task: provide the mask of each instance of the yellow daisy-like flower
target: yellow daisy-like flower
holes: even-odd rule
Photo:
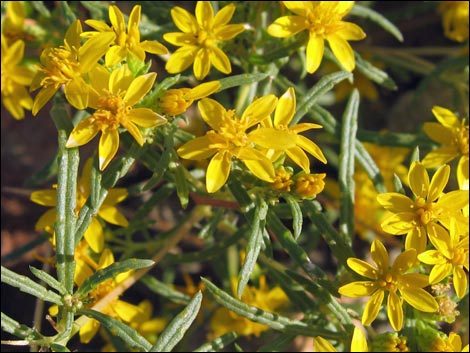
[[[439,122],[425,122],[423,127],[426,134],[434,141],[442,145],[440,147],[428,153],[422,160],[423,165],[427,168],[434,168],[450,162],[456,158],[460,158],[457,168],[457,177],[460,189],[465,190],[469,190],[469,126],[464,119],[459,120],[455,114],[448,109],[438,106],[434,106],[432,110],[433,114]]]
[[[40,57],[41,65],[31,84],[31,91],[41,88],[34,100],[32,112],[35,116],[41,108],[45,105],[63,85],[65,96],[71,105],[78,109],[84,109],[88,107],[88,103],[90,88],[87,82],[87,74],[97,65],[97,61],[108,51],[110,45],[115,37],[115,33],[102,33],[90,39],[82,46],[81,41],[82,26],[79,20],[75,20],[67,31],[64,40],[64,46],[57,48],[47,48],[42,52]]]
[[[109,17],[112,28],[102,21],[91,19],[85,21],[86,24],[93,28],[99,32],[83,32],[82,37],[92,37],[98,33],[115,33],[115,39],[105,56],[105,65],[109,67],[115,66],[126,58],[130,54],[144,62],[147,52],[158,55],[163,55],[168,53],[168,49],[163,45],[156,41],[148,41],[150,40],[141,41],[140,38],[139,24],[141,19],[141,5],[135,5],[132,10],[128,20],[127,31],[123,14],[116,5],[109,6]]]
[[[239,335],[248,336],[253,335],[258,338],[263,331],[269,330],[268,326],[254,322],[231,311],[225,307],[221,307],[216,310],[210,321],[211,337],[217,337],[231,331],[235,331]],[[268,312],[276,311],[289,303],[289,299],[281,287],[277,286],[270,288],[267,285],[265,276],[261,275],[259,279],[259,287],[250,286],[246,286],[242,295],[241,301],[249,305],[254,306]],[[237,278],[231,278],[232,292],[236,294],[237,286]]]
[[[446,37],[455,41],[459,42],[463,42],[469,38],[469,1],[441,1],[438,11],[442,13],[442,24],[444,29],[444,33]]]
[[[30,197],[32,201],[43,206],[54,207],[47,211],[40,217],[35,226],[36,230],[45,230],[53,235],[54,224],[56,221],[57,189],[47,189],[33,192]],[[104,201],[97,214],[98,217],[112,224],[126,227],[128,222],[124,215],[117,209],[115,205],[123,200],[127,197],[128,193],[125,188],[113,188],[108,191],[107,196]],[[75,213],[77,215],[86,202],[90,194],[90,184],[92,160],[90,158],[84,166],[82,174],[78,181],[77,188],[77,197]],[[84,235],[85,239],[93,251],[98,253],[102,251],[104,246],[104,234],[101,224],[97,218],[93,217],[89,226]]]
[[[145,313],[144,308],[131,304],[118,298],[116,298],[100,311],[103,313],[137,328],[142,321],[142,317],[145,317]],[[87,306],[92,307],[98,301],[104,297],[113,290],[123,281],[131,275],[133,271],[129,271],[124,273],[119,274],[115,278],[109,279],[101,283],[87,295],[91,301]],[[106,268],[115,262],[113,254],[110,249],[105,248],[102,253],[96,267],[92,267],[93,271],[87,266],[80,267],[78,261],[76,268],[77,275],[75,277],[78,287],[95,271]],[[80,342],[85,343],[89,343],[99,330],[100,326],[99,320],[91,319],[79,329]]]
[[[184,71],[192,64],[195,77],[199,80],[204,79],[208,74],[212,65],[219,71],[225,74],[231,73],[231,64],[229,58],[218,46],[223,42],[232,39],[245,30],[244,24],[228,24],[234,14],[235,8],[235,4],[229,4],[222,8],[215,16],[211,3],[207,1],[198,1],[195,10],[195,16],[190,13],[186,10],[177,6],[171,9],[171,15],[175,25],[183,32],[174,32],[164,34],[163,38],[173,45],[180,47],[172,54],[165,67],[168,72],[172,74],[178,73]]]
[[[435,338],[431,343],[429,349],[430,352],[469,352],[469,346],[468,344],[463,347],[462,338],[458,334],[454,332],[450,332],[448,336],[442,333],[435,337]]]
[[[418,310],[426,312],[437,312],[438,304],[432,295],[422,288],[429,285],[428,276],[415,273],[406,273],[415,265],[417,253],[415,249],[409,249],[398,255],[391,267],[389,265],[389,255],[384,245],[378,240],[374,240],[371,245],[371,256],[376,266],[357,258],[347,258],[347,264],[353,271],[371,280],[353,282],[338,288],[340,294],[351,297],[370,296],[363,313],[362,324],[368,326],[375,320],[380,310],[386,294],[388,293],[387,308],[387,314],[391,325],[396,331],[400,331],[403,325],[403,310],[402,306],[403,300]]]
[[[295,193],[302,198],[311,199],[317,197],[315,196],[324,190],[325,184],[324,180],[326,176],[326,173],[321,173],[319,174],[300,174],[295,180]]]
[[[318,145],[305,136],[300,135],[301,132],[307,131],[313,129],[322,128],[322,126],[314,123],[301,123],[293,126],[289,126],[296,112],[296,101],[294,88],[290,87],[279,99],[274,116],[274,122],[269,118],[263,121],[264,126],[255,130],[250,133],[250,139],[263,148],[277,150],[281,152],[285,152],[289,158],[304,170],[305,173],[310,173],[310,161],[307,155],[304,151],[306,151],[324,163],[328,163]]]
[[[184,113],[192,104],[196,100],[204,98],[214,93],[220,89],[220,81],[211,81],[209,82],[203,83],[193,88],[179,88],[167,90],[160,99],[159,107],[165,115],[176,116]]]
[[[345,70],[350,72],[354,70],[355,64],[354,53],[348,41],[353,40],[362,40],[367,36],[358,25],[350,22],[343,21],[343,19],[350,11],[354,5],[354,1],[283,1],[284,5],[296,15],[279,17],[272,24],[268,26],[268,33],[272,36],[282,38],[290,37],[304,30],[308,30],[309,36],[306,50],[307,72],[314,73],[320,65],[324,52],[324,40],[328,41],[330,47],[334,54]]]
[[[415,249],[419,254],[425,250],[427,242],[427,235],[431,226],[439,222],[449,229],[451,219],[455,218],[458,229],[468,229],[468,217],[463,217],[462,210],[469,202],[468,191],[458,190],[442,193],[449,179],[450,169],[449,165],[444,165],[439,168],[430,181],[427,171],[421,162],[412,162],[408,175],[410,188],[414,195],[414,200],[402,194],[394,192],[379,194],[377,200],[389,213],[381,224],[383,230],[389,234],[398,235],[406,234],[405,249]]]
[[[203,160],[212,156],[206,172],[206,185],[208,193],[213,193],[219,190],[226,182],[230,173],[233,157],[243,161],[244,165],[259,179],[273,183],[275,174],[271,159],[257,149],[246,130],[256,125],[269,116],[275,108],[278,99],[273,95],[269,95],[257,99],[247,107],[239,119],[234,110],[227,110],[220,104],[211,98],[205,98],[197,103],[203,119],[213,130],[208,131],[205,135],[188,142],[176,150],[181,158],[193,160]]]
[[[434,265],[429,275],[430,284],[436,284],[452,274],[453,283],[457,297],[462,298],[466,294],[468,285],[467,276],[464,270],[469,271],[469,235],[465,235],[461,240],[460,233],[456,230],[455,221],[451,221],[450,233],[444,228],[438,225],[433,226],[428,233],[429,238],[435,249],[426,251],[418,255],[418,259],[425,264]]]
[[[90,93],[89,106],[96,111],[80,122],[72,131],[65,147],[74,147],[81,146],[89,142],[101,131],[101,135],[99,143],[99,164],[100,170],[104,170],[118,151],[119,145],[119,133],[118,129],[121,125],[132,135],[139,145],[143,146],[144,142],[142,134],[138,126],[149,128],[165,123],[166,119],[148,108],[133,108],[151,89],[155,81],[157,73],[150,73],[134,78],[126,64],[110,73],[102,67],[98,67],[90,73],[90,83],[93,89]]]
[[[6,109],[10,112],[15,119],[19,120],[25,118],[25,109],[32,110],[33,102],[26,87],[30,85],[35,73],[28,68],[20,65],[24,55],[25,44],[22,40],[18,40],[9,46],[6,39],[2,33],[1,38],[1,91],[2,103]]]
[[[353,333],[351,343],[350,352],[368,352],[368,347],[367,340],[362,329],[359,327],[355,327]],[[319,336],[318,336],[313,339],[313,351],[316,352],[338,352],[333,345],[325,339]]]

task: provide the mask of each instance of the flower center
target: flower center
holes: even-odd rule
[[[454,137],[454,141],[455,145],[459,147],[460,153],[464,155],[468,155],[469,153],[469,130],[468,126],[465,126],[465,118],[464,120],[463,118],[461,127],[456,129]]]
[[[466,252],[464,248],[456,248],[451,252],[451,256],[450,261],[454,266],[463,266],[465,263],[467,256]]]
[[[224,118],[225,123],[219,128],[219,134],[223,136],[226,141],[235,146],[240,147],[246,146],[248,143],[248,137],[245,131],[247,127],[240,120],[236,118],[234,110],[228,110]]]
[[[108,91],[108,95],[100,97],[97,111],[93,115],[94,120],[95,118],[95,123],[99,124],[101,130],[108,129],[117,129],[122,123],[127,121],[127,112],[132,108],[129,106],[127,106],[122,98],[124,92],[120,92],[116,95],[109,92]]]
[[[433,204],[432,202],[428,203],[427,203],[425,199],[421,197],[418,197],[415,201],[416,213],[420,220],[421,224],[425,225],[432,221],[434,219]]]
[[[45,76],[41,82],[41,86],[53,86],[57,87],[70,81],[75,77],[80,75],[80,66],[76,58],[72,52],[64,47],[52,48],[47,54],[47,62],[44,68],[38,69],[44,72]]]
[[[201,47],[210,48],[216,46],[216,41],[213,35],[209,32],[203,29],[202,29],[198,32],[197,37],[197,42]]]
[[[317,5],[307,16],[307,24],[309,32],[317,37],[321,37],[325,38],[329,35],[335,33],[339,30],[341,25],[340,23],[342,18],[345,14],[338,12],[337,7],[327,3],[327,6]]]
[[[378,283],[382,288],[387,290],[391,292],[395,292],[397,288],[398,282],[396,275],[393,274],[389,272],[386,272],[378,281]]]

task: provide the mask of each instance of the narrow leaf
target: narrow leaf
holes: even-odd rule
[[[80,311],[79,313],[92,318],[100,322],[111,333],[115,335],[120,337],[130,348],[146,352],[150,349],[152,345],[134,329],[130,327],[122,322],[115,319],[114,318],[97,311],[89,309],[85,309]]]
[[[169,352],[178,344],[197,316],[201,305],[203,296],[199,290],[188,304],[168,325],[160,335],[155,345],[150,348],[150,352]]]
[[[174,169],[173,168],[175,179],[175,183],[177,194],[179,198],[182,207],[184,210],[187,206],[189,201],[189,190],[188,181],[185,172],[186,171],[184,166],[178,163]],[[170,170],[172,169],[170,166]]]
[[[39,333],[34,329],[22,324],[18,323],[18,322],[2,312],[1,313],[1,326],[2,330],[13,335],[22,339],[31,340],[38,340],[43,336]]]
[[[356,3],[351,10],[349,14],[354,15],[368,19],[374,22],[391,34],[395,37],[398,41],[403,42],[403,36],[399,29],[391,22],[385,17],[381,14],[370,8]]]
[[[334,73],[323,76],[303,97],[298,104],[296,113],[290,124],[291,125],[297,124],[304,115],[307,114],[319,98],[332,89],[335,85],[343,80],[352,76],[350,72],[343,71],[339,71]]]
[[[293,235],[295,240],[297,240],[300,234],[302,229],[303,219],[303,215],[298,201],[289,194],[285,194],[284,198],[289,206],[291,211],[293,223],[293,231],[294,231]]]
[[[386,72],[374,66],[369,62],[365,60],[355,51],[356,69],[364,75],[371,80],[384,87],[391,90],[397,90],[397,87],[395,83]]]
[[[395,192],[397,192],[405,195],[406,194],[401,181],[400,177],[395,173],[394,174],[394,178],[393,180],[394,184],[394,188]]]
[[[244,74],[236,75],[224,78],[219,80],[220,84],[219,92],[226,89],[230,88],[249,84],[261,81],[268,77],[268,74],[264,73],[254,73],[250,74]]]
[[[62,298],[58,294],[47,289],[32,280],[26,276],[20,275],[10,270],[3,266],[1,266],[1,281],[12,286],[17,288],[21,291],[32,295],[40,299],[57,304],[62,305]]]
[[[256,307],[248,305],[238,300],[216,286],[212,282],[202,277],[201,278],[206,286],[206,288],[213,296],[216,301],[221,305],[241,316],[245,317],[250,320],[267,326],[273,329],[288,333],[313,337],[319,335],[325,338],[339,339],[342,334],[337,332],[332,332],[323,328],[318,328],[299,320],[293,320],[277,314],[264,311]]]
[[[195,352],[215,352],[225,348],[237,338],[237,333],[232,331],[222,335],[202,345],[194,350],[192,351]]]
[[[190,296],[175,289],[171,286],[165,283],[160,281],[153,277],[149,275],[144,275],[140,281],[146,285],[152,292],[173,302],[178,304],[187,305],[191,299]]]
[[[97,271],[90,277],[85,280],[76,292],[76,296],[82,298],[86,296],[91,290],[95,288],[101,283],[107,280],[115,277],[119,274],[132,270],[143,268],[153,265],[155,261],[144,259],[127,259],[120,262],[116,262],[105,268]]]
[[[340,150],[340,154],[339,158],[341,162],[339,165],[338,178],[340,193],[340,211],[339,226],[340,234],[350,247],[354,233],[354,194],[355,186],[354,182],[355,154],[355,145],[357,126],[357,122],[359,103],[359,93],[355,88],[351,95],[343,115]]]
[[[386,188],[384,182],[383,176],[382,176],[378,167],[373,159],[367,150],[361,142],[356,139],[355,148],[356,149],[355,153],[357,161],[359,162],[366,172],[373,183],[378,193],[386,192]]]
[[[38,269],[32,266],[29,266],[29,267],[31,271],[35,276],[43,281],[51,287],[57,290],[60,294],[64,295],[68,293],[65,287],[56,279],[45,271]]]
[[[288,348],[296,337],[297,336],[289,333],[287,334],[281,334],[277,337],[268,342],[257,349],[257,352],[280,352],[289,351]]]

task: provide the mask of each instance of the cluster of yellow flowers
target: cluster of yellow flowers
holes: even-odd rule
[[[228,4],[215,13],[210,1],[197,1],[194,14],[177,5],[171,9],[171,18],[180,32],[163,33],[162,39],[177,48],[173,53],[159,41],[141,40],[140,25],[142,6],[134,5],[127,20],[117,5],[109,5],[109,23],[91,18],[83,22],[93,30],[84,32],[79,18],[70,23],[60,46],[44,46],[37,65],[25,64],[24,53],[30,36],[25,25],[26,14],[21,2],[8,2],[2,29],[2,103],[15,119],[23,119],[29,110],[33,116],[38,115],[52,99],[62,93],[69,104],[83,113],[67,137],[66,148],[80,147],[87,144],[100,134],[97,153],[99,171],[106,171],[118,153],[123,133],[128,132],[141,148],[150,143],[159,129],[185,114],[195,101],[202,121],[208,125],[204,132],[180,143],[175,150],[179,163],[190,160],[204,163],[205,191],[209,194],[223,194],[231,176],[270,197],[292,196],[299,202],[313,199],[325,189],[335,193],[325,173],[312,174],[311,157],[327,165],[326,153],[311,138],[312,130],[321,129],[323,125],[296,121],[297,101],[295,88],[287,84],[279,96],[267,93],[253,98],[242,110],[208,97],[224,89],[223,79],[196,83],[190,88],[158,88],[157,75],[145,61],[149,53],[166,61],[164,68],[168,74],[178,76],[192,66],[193,79],[204,81],[214,66],[219,76],[232,74],[232,64],[222,45],[251,28],[248,24],[230,24],[237,6]],[[435,321],[444,321],[447,314],[443,304],[450,296],[432,293],[429,289],[432,285],[452,283],[457,302],[468,294],[469,248],[469,123],[447,108],[435,105],[431,110],[438,122],[425,122],[423,131],[436,147],[421,159],[411,160],[409,170],[403,165],[408,150],[395,150],[372,144],[366,145],[384,177],[387,190],[397,191],[378,193],[368,175],[359,169],[355,175],[355,232],[370,242],[371,263],[351,256],[346,261],[351,273],[349,283],[341,283],[337,291],[348,298],[369,297],[361,312],[362,325],[368,327],[379,317],[386,299],[386,316],[393,331],[374,343],[383,350],[408,351],[406,337],[401,335],[410,309],[425,313]],[[355,53],[349,42],[365,39],[366,35],[358,25],[343,20],[355,6],[355,1],[282,1],[283,9],[291,14],[277,18],[266,29],[266,34],[276,38],[288,38],[305,34],[305,69],[310,74],[317,73],[325,54],[325,40],[343,71],[353,72],[356,66]],[[97,271],[115,263],[114,255],[105,239],[105,223],[126,228],[130,223],[115,205],[129,197],[126,188],[110,188],[75,251],[75,283],[78,287]],[[152,303],[144,301],[137,305],[116,298],[103,309],[103,313],[126,323],[154,342],[168,320],[152,318]],[[268,326],[253,322],[224,308],[215,309],[210,324],[213,337],[232,331],[245,336],[259,336]],[[263,274],[258,277],[259,287],[247,286],[240,300],[268,312],[276,310],[289,302],[289,298],[279,286],[269,289]],[[445,1],[441,6],[445,36],[460,43],[468,39],[468,3],[452,6]],[[36,230],[49,232],[53,245],[56,221],[57,189],[33,191],[31,201],[51,208],[36,222]],[[78,181],[75,216],[90,198],[92,158],[84,164],[81,177]],[[127,272],[101,283],[89,293],[91,302],[99,301],[133,273]],[[461,337],[452,332],[429,344],[436,349],[462,349]],[[90,320],[79,330],[81,342],[89,343],[101,327],[98,321]],[[355,327],[350,351],[365,351],[369,345],[361,327]],[[405,236],[402,252],[392,255],[386,246],[391,236]],[[334,346],[321,336],[313,340],[314,351],[335,351]],[[401,179],[410,192],[395,189],[393,178]],[[353,272],[367,279],[361,281],[353,280]],[[57,307],[51,307],[50,314],[57,315]],[[236,280],[230,279],[235,294]],[[455,175],[457,184],[449,182]]]

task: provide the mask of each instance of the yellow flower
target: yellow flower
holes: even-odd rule
[[[283,192],[290,192],[291,190],[291,186],[294,182],[294,180],[292,180],[292,171],[291,169],[287,169],[282,166],[280,168],[275,171],[275,174],[274,181],[271,185],[272,188],[278,191]]]
[[[327,163],[326,159],[318,145],[306,137],[298,133],[313,129],[322,128],[322,126],[314,123],[301,123],[293,126],[289,126],[296,112],[296,101],[294,88],[290,87],[279,99],[274,116],[274,123],[269,117],[263,121],[264,126],[255,130],[250,133],[250,139],[263,148],[276,150],[280,152],[285,152],[290,159],[304,170],[305,173],[310,173],[310,160],[304,151],[306,151],[324,163]]]
[[[303,173],[295,179],[295,193],[302,198],[312,199],[318,194],[323,191],[325,185],[324,178],[326,177],[326,173],[316,174],[305,174]]]
[[[30,34],[25,31],[25,21],[26,13],[23,1],[7,1],[6,4],[6,10],[4,19],[2,23],[2,34],[6,39],[8,44],[10,45],[15,42],[19,39],[27,41],[34,38]]]
[[[441,334],[436,336],[429,349],[430,352],[469,352],[469,345],[462,347],[462,340],[460,336],[454,332],[450,332],[448,336]]]
[[[142,319],[145,315],[144,308],[134,305],[116,298],[102,308],[101,312],[114,318],[124,322],[132,326],[137,327],[142,323]],[[120,274],[99,284],[96,288],[90,291],[87,298],[91,300],[87,307],[91,307],[113,290],[123,281],[131,275],[132,271],[128,271]],[[91,319],[79,329],[80,341],[88,344],[98,331],[100,324],[97,320]],[[113,254],[110,249],[105,248],[102,253],[96,268],[92,268],[95,271],[106,268],[115,262]],[[86,278],[90,277],[89,268],[76,266],[76,284],[80,286]]]
[[[406,234],[405,249],[415,249],[419,254],[425,250],[427,242],[427,233],[434,224],[440,223],[449,228],[451,218],[455,218],[458,229],[468,229],[468,217],[464,217],[461,210],[468,204],[469,196],[467,191],[458,190],[442,193],[449,179],[450,169],[448,165],[441,166],[436,172],[430,181],[426,170],[422,163],[416,161],[412,163],[408,175],[409,183],[411,190],[415,196],[414,200],[402,194],[394,192],[379,194],[376,200],[392,215],[387,215],[381,225],[385,232],[395,235]]]
[[[239,335],[247,336],[252,335],[259,337],[262,332],[268,330],[268,326],[254,322],[229,310],[225,307],[221,307],[216,310],[210,321],[211,336],[216,337],[231,331],[235,331]],[[268,312],[274,312],[289,303],[289,299],[283,290],[278,286],[269,289],[264,274],[259,277],[259,288],[252,286],[246,286],[242,295],[241,301],[248,305],[253,306]],[[236,294],[237,286],[237,278],[231,278],[232,292]]]
[[[45,230],[53,235],[54,231],[53,228],[56,221],[57,189],[48,189],[33,192],[30,197],[32,201],[43,206],[54,207],[47,211],[40,217],[35,226],[36,230]],[[127,197],[128,193],[125,188],[113,188],[108,191],[107,196],[104,201],[97,214],[102,219],[112,224],[126,227],[128,222],[124,215],[116,208],[115,204],[119,203]],[[77,215],[86,202],[90,194],[90,182],[92,161],[90,158],[84,166],[82,174],[78,181],[77,188],[77,197],[75,213]],[[92,250],[98,253],[101,252],[104,246],[104,236],[101,224],[94,216],[89,226],[84,235],[85,239],[90,246]]]
[[[174,116],[182,114],[189,108],[194,101],[204,98],[219,90],[220,86],[220,81],[211,81],[209,82],[203,83],[193,88],[180,88],[167,90],[160,99],[159,106],[163,113],[167,115]]]
[[[468,39],[469,35],[469,1],[441,1],[439,8],[439,10],[442,14],[442,24],[444,29],[444,33],[446,37],[455,41],[459,42],[463,42]]]
[[[434,106],[432,111],[439,123],[433,122],[425,122],[423,127],[426,134],[434,141],[440,144],[440,147],[428,153],[422,161],[423,165],[427,168],[432,168],[440,166],[460,157],[457,169],[457,177],[460,189],[465,190],[469,190],[469,126],[466,122],[466,119],[459,120],[453,112],[445,108],[438,106]]]
[[[433,226],[428,233],[429,238],[435,249],[426,251],[418,255],[418,259],[422,262],[433,266],[429,276],[430,283],[433,284],[440,282],[452,273],[453,282],[456,294],[459,298],[463,298],[467,290],[467,276],[464,269],[469,270],[469,236],[467,235],[460,239],[460,233],[456,230],[455,221],[451,221],[450,233],[444,228],[438,225]]]
[[[178,148],[177,152],[183,159],[202,160],[212,157],[206,172],[206,188],[209,193],[213,193],[219,190],[226,182],[230,173],[233,157],[243,161],[244,165],[259,179],[273,183],[275,174],[272,163],[264,154],[254,147],[246,130],[256,125],[270,115],[275,108],[277,99],[274,95],[268,95],[260,98],[251,103],[244,111],[241,118],[237,117],[234,110],[227,110],[217,102],[209,98],[205,98],[198,102],[199,109],[204,120],[213,130],[208,131],[205,135],[188,142]]]
[[[159,42],[146,40],[141,42],[140,37],[139,25],[141,18],[141,5],[135,5],[132,10],[128,20],[127,32],[123,14],[116,5],[109,6],[109,17],[112,28],[102,21],[91,19],[85,21],[86,24],[93,28],[99,32],[83,32],[82,37],[92,37],[98,33],[115,33],[115,39],[105,56],[105,62],[106,66],[111,67],[116,65],[126,58],[129,54],[137,58],[141,61],[145,61],[146,52],[158,55],[163,55],[168,53],[168,49]]]
[[[409,352],[410,350],[407,337],[398,334],[398,332],[385,332],[379,334],[375,336],[372,342],[371,352]]]
[[[409,249],[399,254],[390,268],[389,263],[389,255],[383,244],[378,240],[374,240],[371,245],[371,256],[375,266],[356,258],[347,258],[347,264],[353,271],[371,280],[353,282],[338,288],[340,294],[351,297],[370,296],[363,313],[362,324],[368,326],[375,320],[381,308],[385,296],[388,292],[387,313],[391,325],[395,331],[400,331],[403,325],[403,311],[402,304],[403,300],[418,310],[426,312],[437,312],[438,304],[432,295],[422,288],[430,284],[427,276],[415,273],[407,273],[416,262],[417,253],[415,249]]]
[[[40,57],[41,65],[33,80],[31,87],[31,91],[41,88],[34,100],[32,112],[35,116],[41,108],[45,105],[62,86],[64,86],[65,97],[71,105],[78,109],[84,109],[88,107],[88,101],[90,88],[87,83],[87,74],[97,65],[97,61],[106,53],[109,48],[109,44],[113,41],[115,37],[114,33],[104,33],[97,35],[90,39],[81,47],[81,39],[82,27],[80,21],[76,20],[72,24],[67,31],[64,40],[64,45],[58,48],[47,48],[42,52]]]
[[[367,340],[362,329],[358,327],[354,327],[353,336],[351,341],[351,345],[350,352],[368,352],[368,347]],[[337,351],[332,344],[323,338],[318,336],[313,339],[313,351],[316,352],[337,352]]]
[[[156,78],[157,73],[150,73],[134,78],[126,64],[110,73],[102,67],[98,67],[90,73],[90,81],[93,88],[90,92],[89,105],[95,112],[80,122],[72,131],[65,147],[74,147],[81,146],[89,142],[101,131],[101,135],[99,143],[99,170],[104,170],[118,151],[119,145],[119,134],[118,127],[123,126],[132,135],[139,145],[143,146],[144,140],[138,125],[146,128],[164,124],[167,120],[148,108],[133,108],[149,91],[152,87]]]
[[[345,70],[350,72],[354,70],[355,64],[354,53],[348,42],[350,40],[360,40],[367,37],[360,27],[355,24],[348,22],[342,20],[350,11],[354,5],[354,1],[318,1],[320,2],[306,1],[301,2],[295,1],[283,1],[284,5],[296,15],[284,16],[277,19],[272,24],[268,26],[268,33],[272,36],[282,38],[290,37],[304,30],[308,30],[309,36],[306,50],[307,72],[314,73],[320,65],[324,52],[324,41],[327,40],[332,51]]]
[[[234,14],[235,8],[235,4],[229,4],[221,9],[215,16],[211,3],[207,1],[198,1],[195,10],[195,16],[191,14],[183,8],[177,6],[171,9],[171,15],[175,24],[182,32],[165,33],[163,37],[167,42],[179,47],[170,57],[165,67],[168,72],[172,74],[178,73],[184,71],[192,64],[195,77],[199,80],[204,79],[208,74],[212,65],[222,73],[227,74],[231,73],[231,66],[229,58],[218,46],[223,42],[232,39],[240,33],[244,31],[245,27],[243,24],[228,24]]]
[[[26,67],[20,65],[24,55],[25,44],[22,40],[18,40],[9,46],[6,39],[2,33],[1,38],[1,87],[2,103],[6,109],[10,112],[15,119],[19,120],[25,118],[25,109],[30,110],[33,105],[33,101],[25,87],[30,85],[35,73]]]

